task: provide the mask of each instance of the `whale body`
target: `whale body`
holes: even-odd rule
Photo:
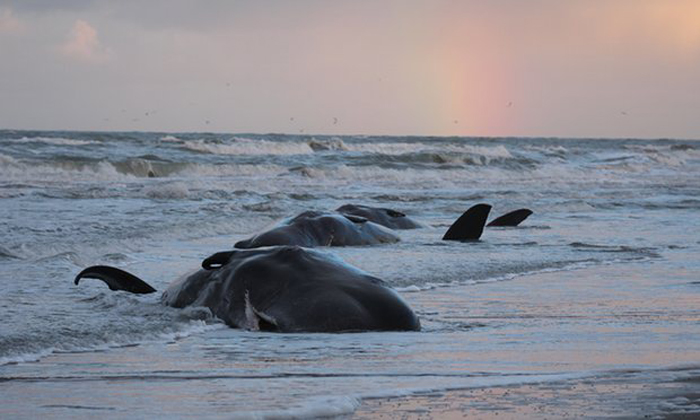
[[[217,253],[204,260],[201,269],[172,283],[161,296],[161,303],[176,308],[199,306],[207,307],[217,317],[232,327],[256,331],[297,332],[405,331],[416,331],[420,329],[419,319],[404,300],[383,281],[345,263],[332,255],[296,246],[280,246],[255,250],[237,250]],[[82,278],[94,278],[102,280],[113,290],[124,290],[134,293],[152,293],[156,290],[134,275],[113,267],[93,266],[81,271],[74,280],[77,285]]]
[[[403,213],[389,209],[352,205],[344,205],[334,212],[305,211],[294,217],[283,220],[275,226],[248,239],[237,242],[234,247],[240,249],[247,249],[278,245],[294,245],[307,247],[330,246],[359,246],[398,242],[400,238],[393,229],[408,229],[427,226],[405,216]],[[478,240],[482,234],[491,206],[486,204],[477,204],[465,211],[450,227],[442,240],[470,241]]]

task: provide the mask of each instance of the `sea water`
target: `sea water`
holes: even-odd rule
[[[690,140],[332,136],[72,132],[4,131],[0,138],[0,417],[149,417],[153,416],[231,418],[351,414],[364,400],[426,392],[567,380],[588,377],[624,378],[628,375],[679,375],[700,370],[700,143]],[[203,259],[285,218],[305,210],[332,210],[347,203],[394,208],[431,226],[425,229],[400,231],[400,243],[365,247],[321,248],[384,280],[397,289],[421,317],[422,332],[330,334],[286,334],[243,331],[229,328],[200,308],[175,309],[162,306],[156,295],[139,296],[111,291],[100,281],[71,282],[80,269],[93,264],[110,264],[134,273],[161,291],[182,274],[197,268]],[[491,218],[518,208],[529,207],[535,213],[518,228],[487,228],[479,243],[441,242],[447,227],[467,208],[481,202],[493,205]]]

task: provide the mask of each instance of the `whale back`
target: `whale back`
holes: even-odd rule
[[[371,276],[327,254],[294,246],[282,246],[261,250],[241,250],[218,254],[218,264],[211,264],[211,258],[204,261],[206,267],[167,289],[163,296],[164,303],[178,307],[194,305],[209,307],[213,314],[231,326],[253,330],[267,330],[283,332],[329,332],[362,331],[416,330],[420,328],[418,318],[398,294],[381,280]]]
[[[371,245],[385,243],[393,243],[399,241],[399,237],[389,229],[364,218],[351,215],[346,215],[308,211],[286,220],[271,229],[258,234],[248,239],[237,242],[234,247],[240,249],[246,249],[279,245],[294,245],[307,247],[330,246],[352,246]]]

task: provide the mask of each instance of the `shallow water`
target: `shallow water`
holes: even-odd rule
[[[566,380],[601,375],[614,378],[633,372],[664,372],[700,368],[700,278],[699,274],[700,144],[687,140],[493,139],[398,137],[318,137],[271,135],[39,132],[0,131],[0,221],[3,237],[0,250],[0,414],[4,416],[142,416],[207,417],[294,416],[352,413],[363,400],[418,392]],[[431,228],[400,232],[403,241],[392,245],[323,249],[395,286],[420,315],[424,330],[416,333],[272,334],[230,329],[196,309],[183,310],[161,307],[157,297],[113,293],[97,280],[72,285],[73,276],[88,264],[104,263],[129,270],[161,290],[179,275],[197,267],[202,259],[280,219],[308,209],[331,210],[347,202],[393,207],[429,224]],[[480,243],[445,243],[439,238],[462,211],[479,201],[493,204],[492,217],[523,206],[536,212],[518,228],[487,228]]]

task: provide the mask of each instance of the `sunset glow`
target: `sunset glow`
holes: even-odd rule
[[[214,3],[205,8],[187,0],[167,2],[173,18],[165,19],[156,1],[140,6],[102,2],[79,2],[64,8],[57,3],[0,2],[0,45],[6,65],[0,69],[0,86],[4,98],[0,103],[0,126],[116,130],[138,130],[376,134],[466,135],[487,136],[700,137],[699,101],[700,75],[700,3],[693,0],[536,1],[456,2],[337,2],[299,1],[292,4]],[[47,108],[67,95],[72,106],[57,112]]]

